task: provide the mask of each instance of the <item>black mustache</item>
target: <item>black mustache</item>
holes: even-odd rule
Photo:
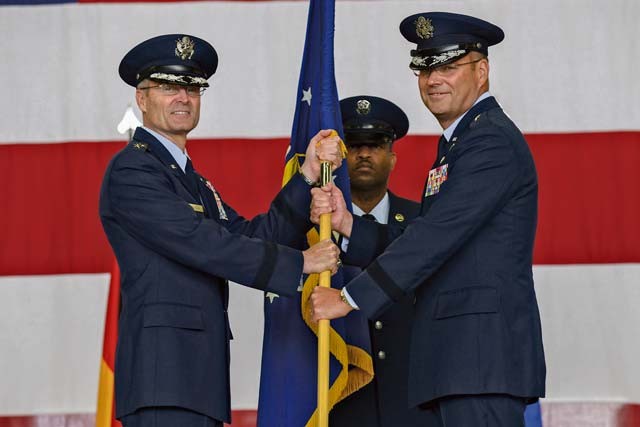
[[[358,168],[362,166],[367,166],[371,168],[373,168],[373,164],[369,161],[365,160],[361,160],[356,163],[356,168]]]

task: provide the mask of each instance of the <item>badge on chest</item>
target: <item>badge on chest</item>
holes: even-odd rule
[[[428,197],[434,195],[438,193],[442,184],[447,180],[448,164],[445,164],[440,166],[429,171],[426,189],[424,197]]]

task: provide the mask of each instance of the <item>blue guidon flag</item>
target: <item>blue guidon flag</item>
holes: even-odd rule
[[[258,427],[288,427],[315,426],[317,422],[317,324],[311,321],[307,304],[311,292],[318,283],[318,274],[301,278],[299,297],[289,298],[270,293],[265,293],[264,312],[265,318],[258,414]],[[299,170],[310,139],[321,129],[334,129],[343,137],[342,123],[334,71],[333,44],[335,0],[310,0],[305,44],[296,100],[296,106],[290,145],[287,153],[283,185]],[[330,335],[330,375],[329,408],[373,379],[373,369],[367,323],[358,313],[353,313],[345,318],[332,321]],[[350,206],[349,178],[346,166],[335,171],[334,182],[339,186]],[[342,270],[332,277],[332,287],[340,288],[344,285]],[[311,245],[318,241],[318,232],[312,228],[303,244]]]

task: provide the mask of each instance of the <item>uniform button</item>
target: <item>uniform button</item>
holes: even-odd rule
[[[378,353],[378,357],[380,360],[384,360],[386,357],[386,353],[383,351],[379,351]]]
[[[374,325],[375,327],[375,329],[380,330],[383,328],[383,323],[380,321],[376,321]]]

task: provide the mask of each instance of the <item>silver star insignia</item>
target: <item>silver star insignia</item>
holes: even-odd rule
[[[310,107],[311,103],[312,96],[311,91],[311,87],[310,87],[306,90],[303,89],[303,96],[301,100],[301,102],[307,102]]]

